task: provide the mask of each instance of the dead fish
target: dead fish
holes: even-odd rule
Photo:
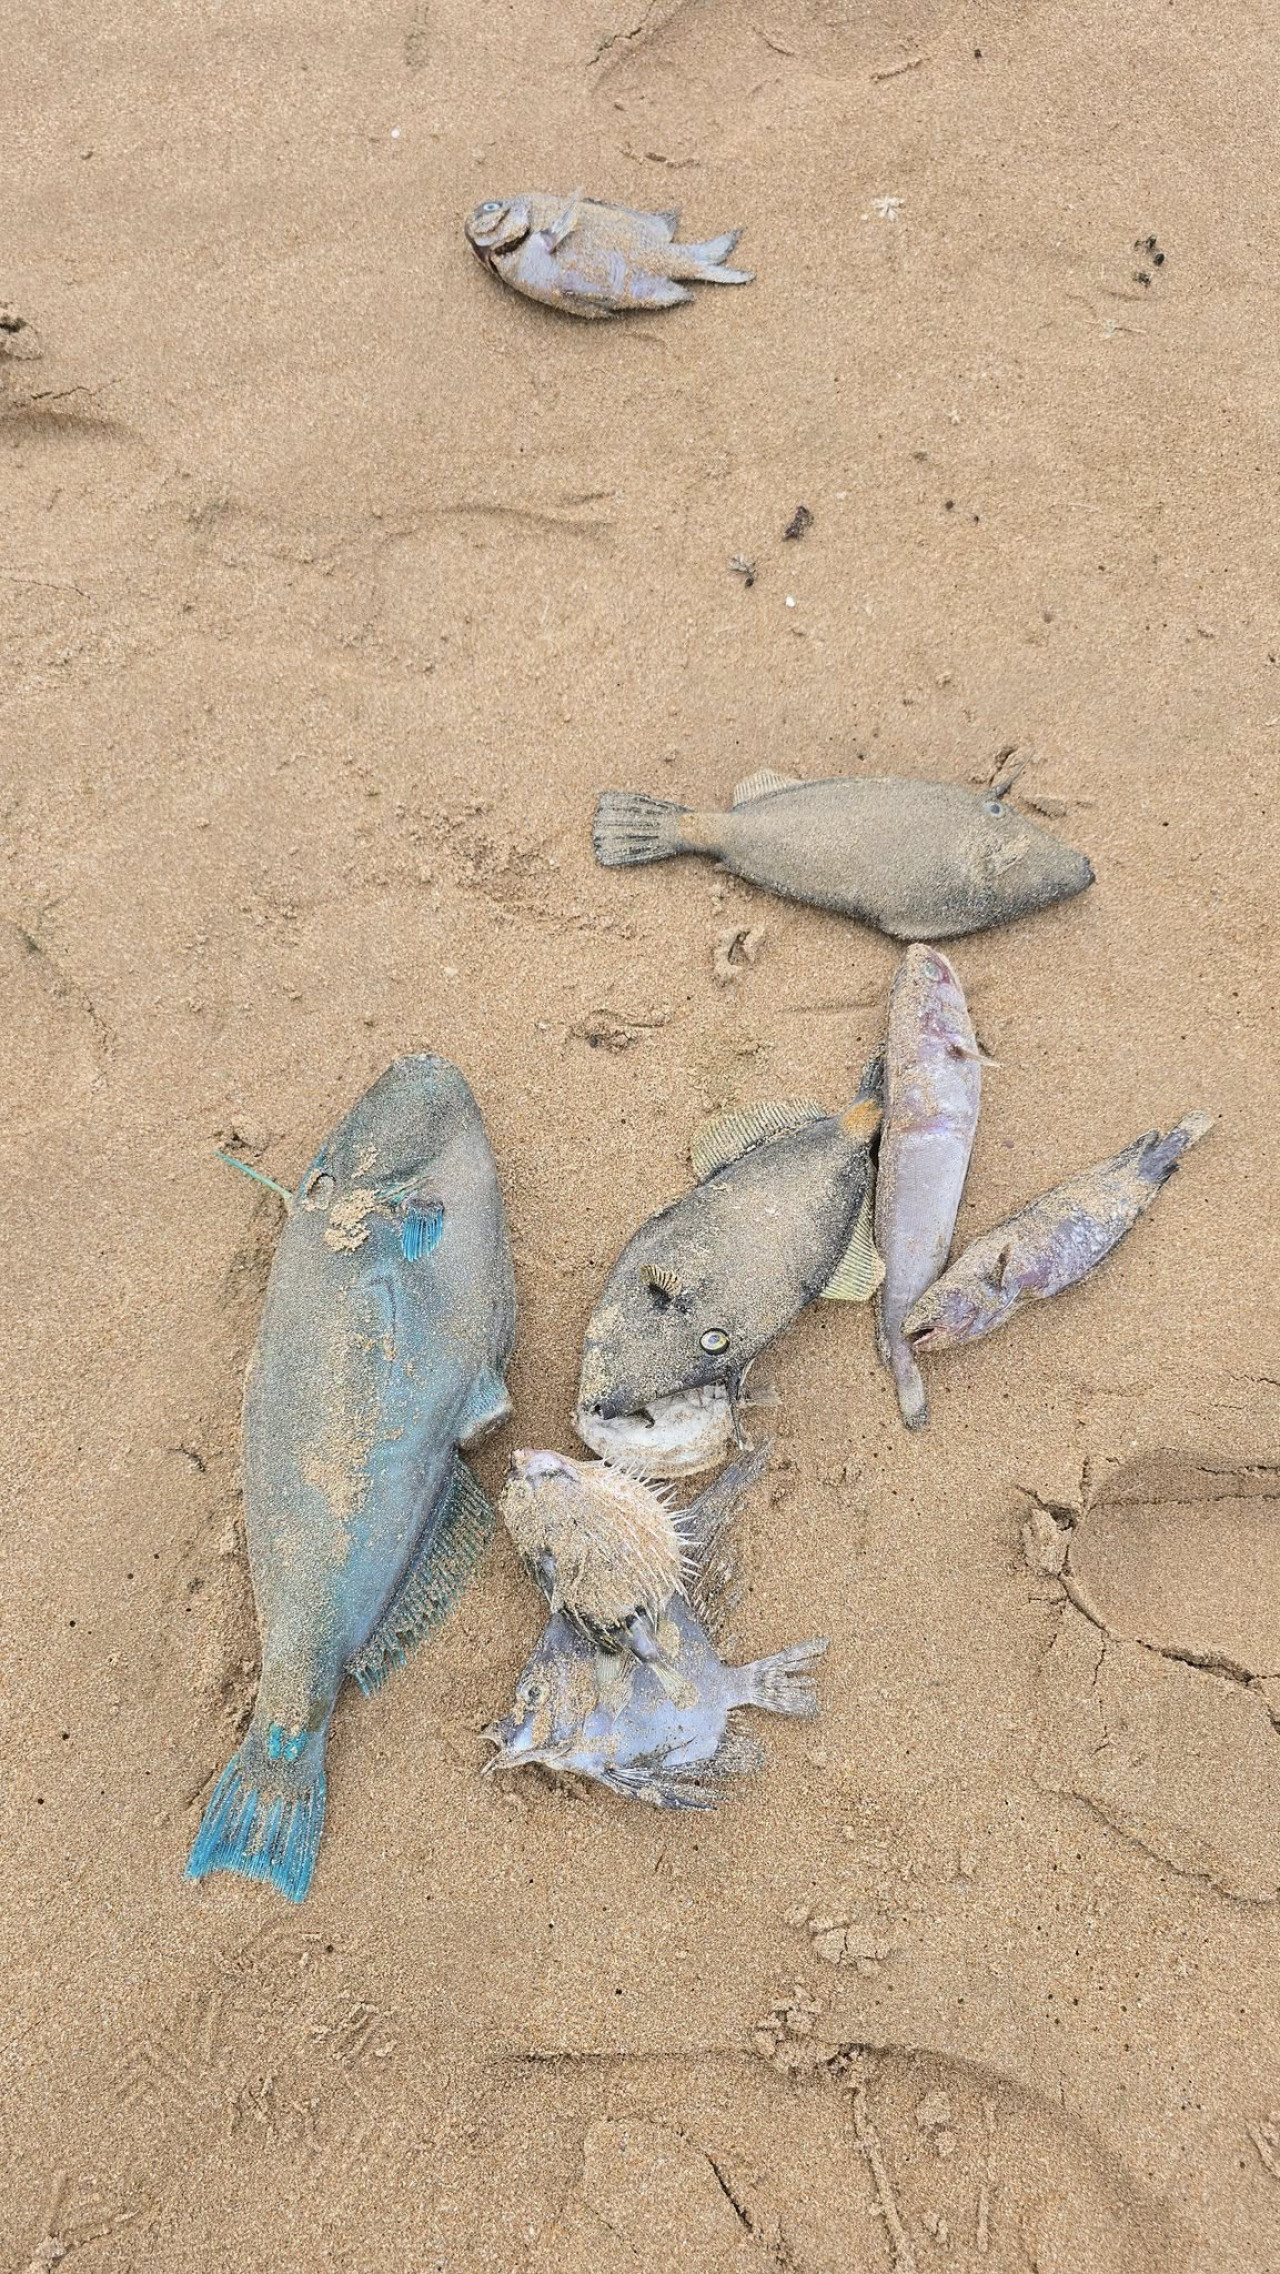
[[[1187,1150],[1213,1128],[1213,1115],[1199,1111],[1189,1114],[1167,1133],[1149,1130],[1116,1155],[1072,1177],[975,1240],[906,1314],[902,1331],[913,1353],[941,1350],[976,1342],[1007,1322],[1026,1301],[1053,1296],[1083,1279],[1118,1243],[1150,1205]]]
[[[518,1552],[543,1591],[553,1612],[562,1611],[598,1651],[663,1663],[655,1627],[672,1597],[683,1594],[687,1559],[683,1530],[664,1493],[633,1473],[602,1461],[585,1462],[550,1451],[515,1451],[498,1509]]]
[[[637,1472],[665,1479],[695,1473],[714,1466],[724,1459],[736,1436],[735,1403],[724,1384],[710,1383],[658,1399],[632,1416],[616,1416],[607,1421],[580,1409],[574,1427],[585,1444],[602,1457]],[[736,1404],[747,1407],[759,1401],[739,1386]]]
[[[552,1770],[585,1776],[621,1795],[667,1808],[714,1808],[730,1778],[757,1770],[764,1757],[758,1741],[737,1731],[732,1716],[745,1706],[809,1718],[817,1712],[817,1692],[810,1668],[828,1645],[817,1638],[740,1667],[728,1665],[719,1657],[715,1638],[736,1591],[736,1573],[727,1535],[735,1506],[768,1462],[768,1445],[726,1469],[680,1518],[689,1558],[686,1592],[673,1594],[657,1626],[658,1639],[677,1680],[664,1683],[654,1665],[629,1657],[604,1667],[588,1636],[563,1610],[554,1612],[518,1680],[513,1711],[486,1733],[496,1750],[484,1773],[538,1763]]]
[[[483,1438],[511,1410],[504,1377],[515,1333],[512,1252],[494,1162],[477,1104],[462,1074],[444,1059],[423,1053],[398,1059],[339,1124],[299,1183],[272,1263],[262,1321],[246,1382],[243,1423],[244,1494],[251,1574],[262,1642],[259,1691],[247,1735],[212,1793],[186,1869],[192,1880],[222,1870],[265,1881],[299,1902],[310,1884],[325,1811],[325,1743],[338,1691],[349,1673],[368,1695],[450,1609],[492,1535],[493,1511],[455,1450]]]
[[[967,1174],[980,1106],[982,1061],[959,980],[948,958],[937,948],[916,944],[908,948],[890,993],[885,1062],[885,1099],[876,1177],[875,1242],[886,1272],[877,1297],[877,1336],[881,1359],[894,1375],[901,1412],[908,1429],[926,1425],[928,1409],[922,1377],[901,1330],[905,1315],[945,1267]]]
[[[646,213],[589,199],[579,191],[569,197],[537,192],[483,202],[468,215],[464,225],[468,241],[484,266],[525,296],[579,317],[598,318],[629,310],[670,307],[693,298],[682,281],[742,284],[753,281],[751,273],[725,265],[740,236],[738,229],[696,244],[676,244],[679,210]]]
[[[729,812],[700,812],[634,791],[606,791],[599,797],[594,824],[594,851],[602,866],[638,865],[692,852],[709,855],[741,877],[778,894],[860,919],[897,938],[913,941],[947,938],[1002,924],[1075,895],[1095,880],[1089,860],[1011,807],[994,791],[976,793],[956,785],[899,777],[806,781],[763,770],[737,785]]]
[[[881,1270],[871,1241],[871,1144],[880,1121],[878,1058],[867,1071],[855,1102],[841,1115],[805,1100],[759,1105],[720,1115],[700,1130],[691,1147],[696,1187],[639,1227],[618,1258],[587,1326],[574,1427],[593,1450],[628,1459],[645,1412],[668,1441],[676,1433],[670,1401],[710,1387],[723,1391],[731,1420],[749,1368],[761,1350],[818,1297],[865,1302],[873,1293]],[[643,1461],[650,1474],[667,1474],[667,1459],[656,1451]],[[713,1433],[694,1415],[694,1442],[710,1442]]]

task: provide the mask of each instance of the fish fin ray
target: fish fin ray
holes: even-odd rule
[[[743,1456],[728,1464],[680,1515],[680,1523],[689,1558],[686,1598],[713,1642],[739,1591],[738,1565],[729,1534],[736,1509],[767,1468],[774,1442],[769,1438]]]
[[[761,1145],[822,1120],[830,1119],[827,1109],[816,1100],[764,1101],[748,1107],[734,1109],[712,1117],[696,1131],[691,1144],[691,1160],[697,1182],[703,1181]]]
[[[504,1379],[496,1369],[484,1369],[473,1384],[458,1424],[458,1443],[465,1447],[471,1446],[506,1419],[512,1411],[511,1398]]]
[[[800,786],[800,778],[780,773],[770,768],[763,768],[735,784],[732,794],[732,804],[735,808],[754,801],[778,790]]]
[[[583,202],[583,191],[577,190],[570,197],[563,210],[543,233],[548,249],[552,252],[556,252],[579,225]]]
[[[593,846],[598,864],[606,866],[638,865],[671,858],[688,849],[680,842],[679,823],[691,809],[644,793],[621,790],[604,790],[598,798],[593,827]]]
[[[885,1278],[885,1265],[874,1244],[873,1229],[873,1191],[869,1181],[851,1238],[832,1276],[822,1291],[822,1299],[834,1301],[864,1302],[869,1301]]]
[[[293,1902],[300,1903],[308,1893],[322,1831],[325,1809],[324,1730],[311,1739],[295,1780],[278,1763],[270,1762],[260,1735],[252,1729],[221,1775],[208,1802],[183,1875],[194,1882],[221,1871],[272,1885]]]
[[[415,1203],[408,1209],[402,1225],[400,1238],[401,1252],[406,1261],[414,1262],[431,1253],[440,1241],[444,1226],[444,1207],[437,1199],[422,1205]]]
[[[819,1709],[816,1681],[808,1670],[812,1661],[824,1654],[828,1647],[826,1638],[814,1638],[752,1662],[738,1670],[749,1694],[743,1702],[775,1713],[800,1718],[814,1718]]]
[[[465,1463],[455,1453],[452,1482],[439,1520],[420,1543],[409,1568],[375,1630],[347,1663],[345,1671],[355,1679],[366,1697],[376,1691],[424,1637],[447,1617],[468,1584],[493,1535],[496,1523],[495,1511]]]

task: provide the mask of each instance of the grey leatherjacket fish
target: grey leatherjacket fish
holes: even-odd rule
[[[828,1645],[816,1638],[737,1667],[721,1658],[716,1643],[723,1617],[737,1594],[737,1573],[727,1533],[737,1503],[768,1464],[768,1445],[727,1468],[678,1520],[689,1559],[685,1582],[655,1624],[664,1666],[625,1653],[603,1654],[565,1609],[554,1611],[517,1681],[514,1709],[486,1733],[496,1750],[484,1773],[532,1765],[591,1778],[617,1794],[668,1809],[706,1809],[716,1806],[731,1780],[760,1768],[764,1755],[758,1741],[735,1725],[738,1710],[748,1707],[808,1718],[817,1712],[817,1692],[810,1668]]]
[[[594,824],[595,855],[603,866],[637,865],[693,853],[708,855],[742,878],[774,893],[859,919],[907,942],[944,939],[1003,924],[1079,894],[1095,879],[1089,860],[1009,804],[997,791],[975,792],[955,784],[901,777],[800,780],[765,770],[736,785],[729,812],[696,811],[640,792],[607,790],[599,797]]]
[[[753,280],[749,272],[725,265],[741,233],[735,230],[699,243],[677,244],[678,211],[644,212],[587,198],[581,191],[568,196],[529,191],[508,199],[485,200],[465,218],[465,235],[480,261],[496,276],[526,297],[578,317],[601,318],[624,312],[671,307],[692,299],[689,283],[745,284]]]
[[[492,1534],[494,1514],[456,1449],[476,1443],[511,1410],[504,1379],[516,1327],[512,1259],[496,1169],[479,1110],[463,1075],[445,1059],[425,1054],[399,1058],[338,1125],[297,1185],[274,1258],[243,1402],[243,1476],[250,1566],[263,1651],[257,1699],[247,1734],[211,1796],[186,1869],[193,1880],[221,1870],[268,1882],[295,1901],[306,1896],[325,1814],[325,1745],[336,1698],[348,1674],[370,1693],[452,1606]]]

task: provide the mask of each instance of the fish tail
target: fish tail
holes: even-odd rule
[[[310,1885],[324,1820],[326,1787],[324,1758],[327,1729],[305,1735],[302,1751],[291,1761],[272,1748],[279,1733],[272,1728],[266,1738],[253,1726],[222,1774],[209,1801],[186,1866],[185,1877],[196,1882],[219,1870],[271,1884],[292,1901],[302,1902]]]
[[[733,284],[753,281],[753,273],[725,266],[740,237],[741,229],[735,229],[721,235],[696,243],[672,248],[673,253],[678,254],[680,262],[679,273],[694,276],[699,280]],[[670,273],[678,273],[673,267]]]
[[[592,838],[597,861],[604,866],[638,865],[670,858],[689,848],[681,842],[680,823],[690,809],[640,792],[605,790],[598,798]]]
[[[1214,1116],[1206,1111],[1198,1110],[1185,1116],[1165,1136],[1158,1136],[1146,1151],[1141,1164],[1141,1173],[1144,1179],[1161,1184],[1172,1174],[1185,1152],[1207,1135],[1214,1125]]]
[[[828,1646],[826,1638],[817,1638],[785,1648],[769,1657],[752,1662],[740,1670],[746,1693],[744,1702],[777,1713],[793,1717],[812,1718],[819,1712],[816,1682],[808,1670],[812,1661],[824,1654]]]
[[[928,1402],[922,1375],[908,1346],[899,1339],[898,1346],[892,1351],[890,1360],[902,1418],[905,1425],[912,1432],[927,1427],[929,1420]]]

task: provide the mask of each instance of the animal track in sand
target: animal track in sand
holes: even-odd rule
[[[1081,1798],[1116,1829],[1179,1871],[1206,1877],[1225,1894],[1262,1902],[1280,1898],[1280,1468],[1275,1463],[1158,1451],[1123,1465],[1078,1510],[1034,1500],[1022,1536],[1028,1564],[1061,1591],[1062,1614],[1040,1670],[1036,1775],[1044,1789]]]
[[[888,0],[883,7],[859,0],[835,10],[816,0],[764,0],[764,6],[743,5],[743,0],[676,0],[675,6],[653,7],[600,42],[588,70],[594,100],[636,158],[657,158],[675,166],[696,165],[732,131],[739,132],[755,97],[788,81],[868,79],[910,67],[945,16],[942,0]]]
[[[520,2274],[619,2274],[641,2263],[653,2273],[821,2274],[838,2264],[848,2274],[920,2274],[937,2263],[998,2274],[1025,2274],[1028,2266],[1107,2274],[1184,2274],[1189,2252],[1165,2216],[1092,2136],[1050,2104],[982,2068],[895,2046],[877,2050],[840,2042],[832,2016],[801,1989],[782,2001],[752,2035],[759,2061],[745,2064],[711,2048],[702,2059],[657,2057],[660,2101],[647,2058],[611,2060],[601,2114],[601,2072],[589,2060],[558,2074],[561,2092],[572,2091],[579,2126],[576,2170],[561,2206],[534,2240]],[[519,2121],[533,2127],[539,2111],[529,2106]]]

